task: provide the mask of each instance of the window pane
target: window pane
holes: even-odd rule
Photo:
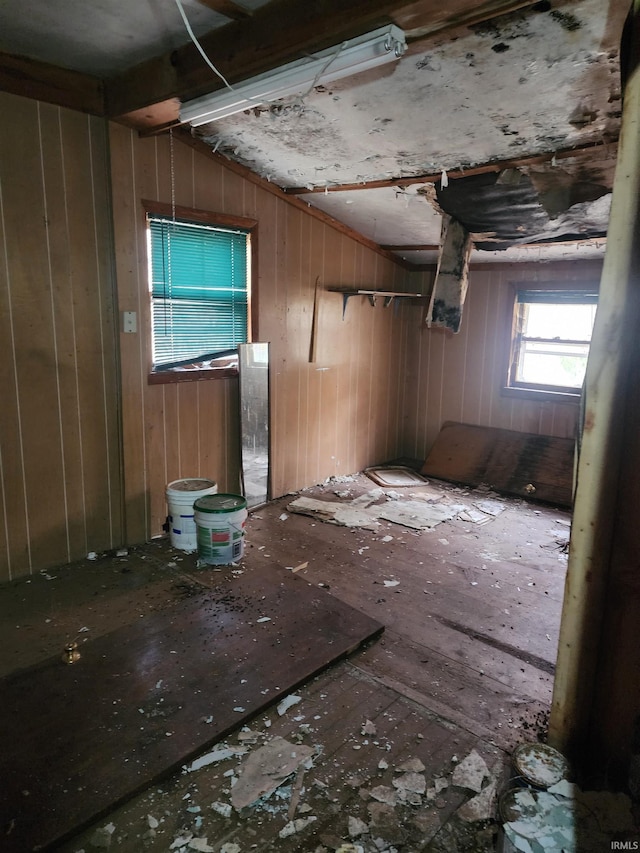
[[[527,341],[523,344],[517,380],[522,382],[573,388],[581,388],[585,374],[588,354],[588,345],[572,345],[559,343],[545,344]]]
[[[526,322],[523,332],[528,337],[560,338],[566,340],[590,340],[595,316],[596,305],[571,305],[536,303],[527,303]]]

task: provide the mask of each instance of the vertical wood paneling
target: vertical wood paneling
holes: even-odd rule
[[[410,286],[410,279],[399,268],[339,232],[174,140],[172,185],[171,145],[169,138],[141,139],[121,127],[111,129],[116,250],[121,303],[139,311],[139,333],[122,342],[123,419],[125,435],[133,441],[125,456],[129,542],[160,532],[166,513],[164,493],[167,480],[198,475],[216,478],[221,489],[238,490],[239,441],[237,380],[231,379],[148,387],[146,380],[150,348],[144,219],[139,199],[148,198],[216,211],[258,219],[258,276],[254,296],[258,304],[258,339],[270,342],[272,478],[274,496],[309,485],[337,473],[349,473],[383,459],[388,450],[400,450],[398,397],[403,392],[398,377],[407,336],[401,313],[360,299],[351,299],[343,322],[341,297],[323,288],[333,285],[349,287],[365,285],[389,289]],[[316,276],[319,280],[317,362],[308,362]],[[143,506],[148,509],[143,532],[141,525]]]
[[[512,282],[551,281],[577,283],[599,280],[601,262],[567,263],[476,266],[472,270],[460,334],[455,335],[440,329],[422,330],[408,349],[414,361],[404,372],[406,395],[403,454],[420,458],[426,456],[444,422],[448,420],[570,438],[575,435],[579,407],[578,403],[541,402],[504,396],[500,393],[506,368],[505,349],[509,334]]]
[[[11,119],[0,122],[0,177],[2,261],[0,275],[0,297],[3,397],[0,418],[0,456],[3,505],[2,526],[4,547],[0,553],[0,578],[8,579],[76,559],[88,553],[121,544],[121,471],[111,230],[105,125],[102,121],[53,106],[1,94],[0,110]]]

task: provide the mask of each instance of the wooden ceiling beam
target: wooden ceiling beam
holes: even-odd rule
[[[231,84],[272,69],[312,51],[323,49],[385,23],[406,21],[423,38],[518,10],[533,4],[534,0],[487,0],[479,5],[475,0],[418,0],[412,3],[401,0],[316,0],[312,3],[302,3],[298,0],[272,0],[246,20],[232,22],[203,36],[199,40],[206,54]],[[206,64],[194,44],[189,43],[178,49],[142,63],[105,82],[108,116],[116,118],[148,106],[174,98],[186,101],[221,88],[223,84]]]
[[[447,179],[455,179],[502,171],[506,169],[516,169],[579,156],[587,152],[591,153],[598,149],[605,149],[612,145],[617,145],[617,139],[604,142],[599,140],[574,148],[568,148],[531,156],[491,162],[477,166],[446,170]],[[288,195],[304,195],[385,188],[402,188],[418,184],[435,183],[441,179],[442,172],[415,175],[346,184],[341,184],[312,187],[288,187],[283,190]]]
[[[205,6],[213,11],[223,15],[233,20],[244,20],[252,16],[252,11],[230,0],[197,0],[200,4]]]
[[[0,90],[98,116],[105,116],[104,92],[102,81],[95,77],[24,57],[0,52]]]

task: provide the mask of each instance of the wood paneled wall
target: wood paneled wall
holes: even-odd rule
[[[236,378],[150,386],[146,383],[150,359],[148,277],[143,198],[229,214],[258,219],[258,281],[253,292],[258,304],[257,340],[271,342],[271,388],[272,494],[276,496],[398,456],[401,445],[403,383],[399,381],[411,325],[419,325],[420,306],[398,311],[359,297],[350,299],[343,321],[341,295],[326,291],[327,286],[363,286],[394,290],[413,290],[422,277],[407,272],[389,260],[179,141],[163,137],[141,139],[121,126],[111,126],[111,148],[119,309],[138,312],[138,334],[121,335],[122,383],[127,536],[131,543],[159,533],[166,515],[165,488],[170,480],[190,476],[210,476],[218,482],[219,490],[239,490],[238,403]],[[315,281],[319,276],[319,295],[316,363],[308,363]]]
[[[411,458],[425,459],[443,423],[453,421],[561,437],[574,437],[579,411],[579,403],[541,402],[504,396],[500,393],[506,373],[504,342],[509,338],[511,284],[515,282],[592,282],[600,279],[601,262],[574,261],[542,264],[492,264],[472,266],[460,333],[455,334],[443,329],[422,327],[420,331],[410,335],[404,379],[405,383],[404,406],[405,428],[403,453]]]
[[[0,369],[2,400],[0,407],[0,580],[7,580],[69,561],[122,543],[120,440],[109,180],[107,130],[103,120],[0,92]]]

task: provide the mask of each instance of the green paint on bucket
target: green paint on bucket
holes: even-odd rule
[[[245,525],[247,516],[247,503],[245,497],[223,493],[206,495],[197,499],[194,504],[194,515],[196,528],[198,555],[201,561],[213,565],[227,565],[242,558],[244,551]]]

